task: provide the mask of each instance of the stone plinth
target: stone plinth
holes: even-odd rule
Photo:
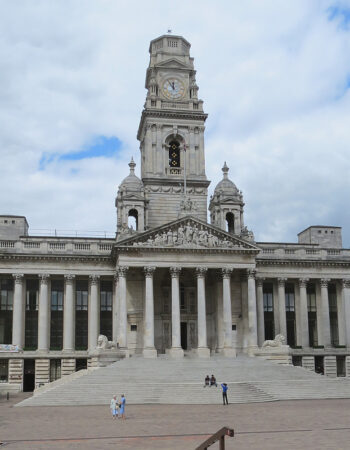
[[[254,352],[255,356],[263,357],[263,358],[278,364],[285,364],[289,365],[292,364],[292,359],[291,350],[288,345],[283,345],[275,347],[268,347],[256,348]]]
[[[89,367],[104,367],[109,365],[119,360],[124,358],[129,357],[129,353],[127,349],[97,349],[92,352],[90,352],[91,358],[90,362]]]
[[[173,348],[169,349],[166,349],[166,354],[170,357],[176,359],[185,357],[184,356],[184,352],[182,348],[180,347]]]
[[[143,350],[143,357],[146,358],[157,358],[157,350],[154,348],[146,348],[144,349]]]

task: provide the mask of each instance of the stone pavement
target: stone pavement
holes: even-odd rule
[[[350,399],[284,401],[264,403],[234,404],[225,407],[221,405],[129,405],[126,409],[128,419],[115,421],[111,419],[108,406],[75,406],[13,408],[13,404],[24,398],[23,393],[7,402],[4,398],[0,398],[0,442],[4,443],[0,448],[17,449],[53,450],[60,449],[140,449],[144,450],[171,449],[187,450],[194,449],[210,435],[225,425],[235,429],[235,438],[226,438],[226,449],[242,450],[287,449],[328,449],[344,450],[349,448],[350,436]],[[218,449],[218,444],[211,447],[212,450]]]

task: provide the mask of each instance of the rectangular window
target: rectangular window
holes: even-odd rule
[[[130,329],[130,331],[137,331],[137,325],[135,324],[131,324]]]
[[[0,362],[0,383],[7,383],[8,381],[8,360],[6,359],[1,359]]]
[[[63,345],[63,294],[64,284],[63,280],[51,280],[51,310],[50,333],[50,350],[61,350]]]
[[[100,283],[100,334],[104,335],[109,339],[107,340],[112,340],[112,314],[113,292],[113,285],[112,281],[108,280],[102,280]]]
[[[10,344],[12,341],[12,321],[13,299],[13,279],[0,279],[0,344]]]
[[[61,360],[59,359],[51,359],[50,362],[50,382],[52,382],[60,378],[61,378]]]
[[[295,304],[294,285],[292,284],[286,284],[285,287],[285,291],[286,307],[286,311],[289,312],[294,312],[295,310]]]
[[[76,306],[75,329],[75,350],[86,350],[88,346],[88,280],[76,280]]]
[[[185,292],[184,286],[181,285],[180,288],[180,309],[183,311],[187,310],[186,309]]]
[[[272,283],[264,283],[263,288],[263,297],[264,311],[267,312],[273,312],[273,287]]]
[[[311,312],[315,312],[317,311],[316,298],[315,285],[313,284],[311,284],[307,286],[307,299],[308,311]]]

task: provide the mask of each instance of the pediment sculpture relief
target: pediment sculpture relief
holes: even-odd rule
[[[192,223],[189,221],[184,224],[183,223],[176,227],[153,234],[145,241],[137,241],[133,243],[133,246],[158,247],[196,247],[219,248],[230,248],[239,246],[240,245],[228,239],[222,238],[214,234],[212,234],[210,230]]]

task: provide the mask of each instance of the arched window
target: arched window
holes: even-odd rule
[[[234,216],[232,212],[228,212],[226,215],[226,231],[230,233],[234,233]]]
[[[138,229],[138,211],[135,209],[131,209],[128,214],[128,227],[133,229],[137,231]]]
[[[180,145],[178,141],[174,140],[170,142],[169,147],[169,166],[172,167],[176,167],[174,168],[180,167]]]

